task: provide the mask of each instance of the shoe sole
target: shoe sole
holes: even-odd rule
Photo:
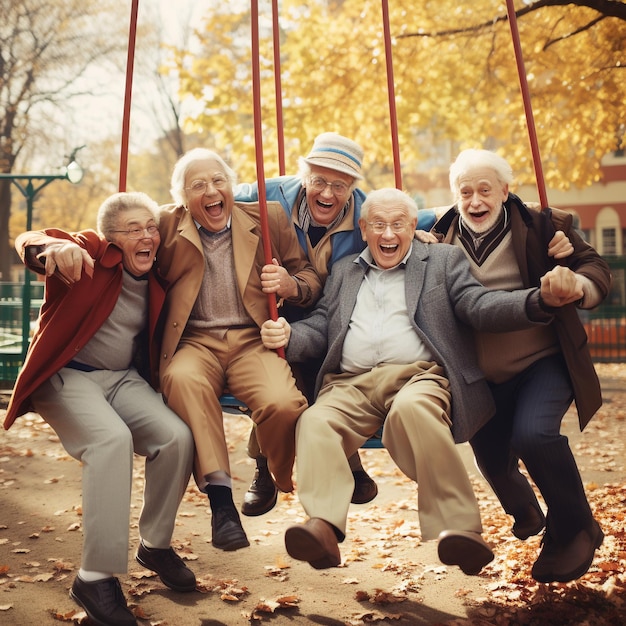
[[[288,554],[295,559],[308,562],[314,569],[326,569],[338,566],[341,562],[340,558],[333,554],[327,553],[313,534],[303,527],[293,527],[287,529],[285,533],[285,544]]]
[[[470,539],[462,536],[447,536],[438,541],[438,555],[441,562],[447,565],[457,565],[467,575],[477,575],[482,569],[486,565],[494,559],[494,554],[488,547]]]
[[[149,565],[141,560],[141,559],[137,554],[134,559],[143,567],[153,572],[155,572],[163,584],[170,589],[179,592],[188,592],[195,591],[197,587],[195,581],[192,587],[191,585],[184,587],[173,584],[164,579],[160,574]]]
[[[559,575],[555,574],[552,575],[550,580],[543,580],[535,579],[539,582],[558,582],[565,583],[570,582],[579,578],[586,574],[590,567],[595,557],[595,551],[602,545],[604,538],[604,534],[602,530],[598,528],[598,532],[596,535],[594,543],[594,550],[589,559],[588,559],[576,569],[566,574]]]
[[[225,551],[233,551],[250,546],[249,540],[244,535],[242,538],[223,543],[219,543],[212,540],[212,545],[216,548]]]
[[[263,508],[259,509],[247,508],[245,501],[241,507],[241,513],[246,516],[250,517],[254,517],[263,515],[273,509],[276,505],[278,496],[278,492],[276,491],[273,497]]]

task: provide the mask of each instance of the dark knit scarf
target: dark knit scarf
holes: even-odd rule
[[[509,214],[506,205],[503,205],[501,216],[494,226],[484,233],[476,233],[469,228],[464,222],[462,216],[459,216],[459,223],[458,236],[462,243],[468,254],[476,265],[481,266],[493,251],[501,242],[510,228]]]

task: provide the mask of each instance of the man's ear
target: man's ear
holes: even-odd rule
[[[359,218],[358,222],[361,233],[362,239],[364,241],[366,241],[366,228],[367,224],[363,218]]]

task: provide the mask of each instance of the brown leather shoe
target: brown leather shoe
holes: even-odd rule
[[[271,510],[277,503],[278,490],[273,481],[268,468],[266,467],[257,467],[253,480],[247,491],[244,495],[244,500],[241,509],[242,514],[249,516],[259,516],[264,514]]]
[[[289,527],[285,534],[285,544],[288,554],[295,559],[308,562],[314,569],[325,569],[338,566],[341,562],[341,558],[336,534],[331,524],[319,518],[312,518],[304,524]]]
[[[542,583],[559,582],[569,582],[581,577],[589,570],[595,555],[595,550],[601,546],[604,538],[604,534],[597,522],[594,519],[590,530],[581,530],[569,543],[562,545],[557,544],[547,532],[542,539],[542,549],[540,554],[533,566],[531,574],[534,579]]]
[[[354,470],[353,475],[355,484],[351,500],[352,504],[364,504],[373,500],[378,495],[378,488],[376,482],[363,470]]]
[[[438,538],[438,557],[445,565],[458,565],[466,575],[477,575],[485,565],[494,559],[494,555],[490,547],[482,538],[478,532],[473,532],[454,530],[446,530],[441,532]]]

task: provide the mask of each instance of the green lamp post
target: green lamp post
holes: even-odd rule
[[[73,150],[70,156],[68,165],[64,167],[61,173],[45,175],[43,174],[23,175],[8,173],[0,173],[0,179],[8,179],[17,187],[26,200],[27,215],[26,224],[26,230],[32,230],[32,217],[35,197],[45,187],[55,180],[67,180],[73,184],[77,184],[82,180],[84,172],[80,165],[75,161],[76,153],[85,146]],[[22,304],[22,358],[25,358],[30,339],[31,276],[30,271],[26,269],[24,278]]]

